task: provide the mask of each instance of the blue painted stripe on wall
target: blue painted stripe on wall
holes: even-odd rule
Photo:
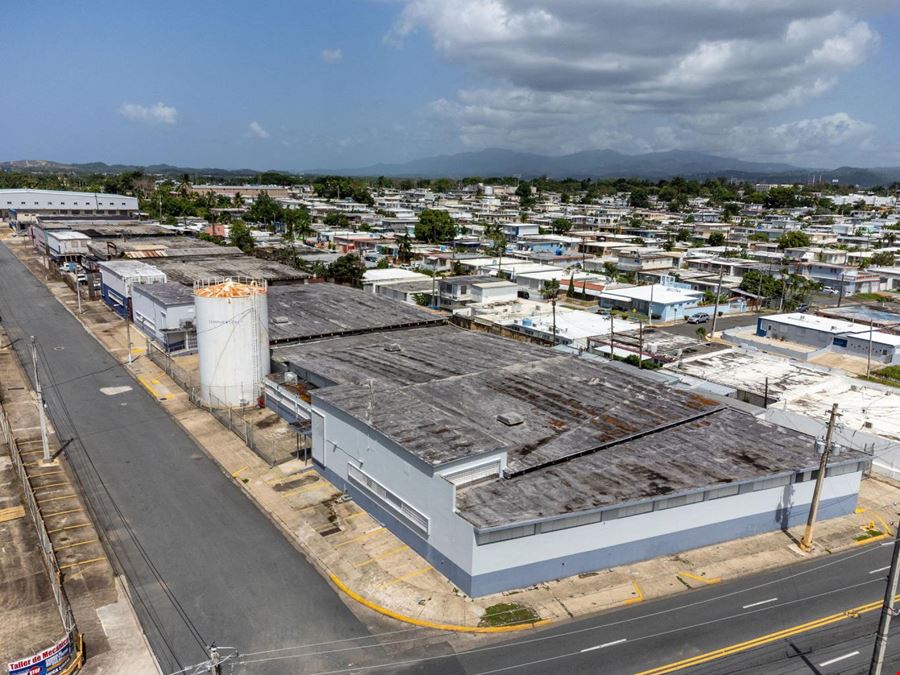
[[[775,513],[762,513],[701,527],[682,530],[664,535],[503,570],[473,577],[466,592],[474,597],[531,585],[541,582],[617,566],[723,542],[730,540],[791,527],[806,522],[809,505],[799,505],[789,510],[781,509]],[[857,494],[820,502],[819,520],[846,515],[853,512],[857,503]]]
[[[808,514],[808,505],[804,505],[753,515],[700,527],[681,530],[664,535],[529,564],[480,575],[473,576],[446,557],[384,508],[367,497],[365,493],[327,468],[314,461],[315,468],[330,482],[353,497],[354,501],[470,597],[476,597],[529,586],[538,583],[640,561],[740,538],[791,527],[804,523]],[[857,503],[857,493],[824,501],[820,504],[819,521],[853,513]]]

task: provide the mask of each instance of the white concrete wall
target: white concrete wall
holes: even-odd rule
[[[473,527],[453,512],[455,487],[438,475],[434,475],[424,463],[414,464],[401,455],[405,451],[389,448],[386,439],[381,443],[379,435],[343,413],[317,400],[313,393],[313,418],[312,449],[314,458],[342,479],[348,480],[347,463],[352,463],[429,518],[429,535],[426,541],[463,570],[471,569],[471,557],[474,546]],[[316,411],[325,417],[323,443],[316,429]]]
[[[772,514],[773,521],[776,510],[785,506],[785,487],[777,487],[643,514],[489,544],[475,547],[472,574],[477,575],[505,569],[514,564],[518,566],[540,562],[546,559],[574,555],[595,549],[609,547],[737,519],[757,514]],[[823,487],[822,500],[853,496],[858,492],[861,474],[857,472],[827,478]],[[789,485],[791,495],[788,504],[794,507],[810,503],[816,481],[810,480]],[[685,542],[685,548],[690,548],[689,542]]]

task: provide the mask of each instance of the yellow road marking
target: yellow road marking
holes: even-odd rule
[[[1,510],[0,511],[0,523],[11,521],[24,517],[25,513],[24,506],[19,506],[11,507]]]
[[[344,520],[347,520],[352,519],[367,514],[367,512],[361,510],[355,513],[348,515],[344,517]]]
[[[385,527],[377,527],[362,534],[358,536],[345,541],[339,543],[334,546],[337,548],[344,546],[380,533],[385,531]]]
[[[74,509],[52,512],[48,513],[44,513],[40,514],[44,517],[47,517],[63,515],[74,513],[78,513],[82,511],[79,507],[78,509]]]
[[[247,470],[249,467],[246,465],[236,471],[231,473],[231,477],[235,478],[240,475],[243,471]]]
[[[887,538],[890,535],[883,533],[882,534],[853,541],[854,546],[864,545]]]
[[[68,499],[77,498],[77,495],[73,493],[73,494],[54,497],[51,498],[41,499],[40,502],[41,505],[51,502],[56,501]]]
[[[148,380],[145,375],[139,375],[138,380],[141,385],[156,398],[160,398],[160,396],[152,384]]]
[[[372,557],[365,562],[354,565],[355,568],[361,568],[373,564],[379,560],[393,555],[409,548],[409,547],[405,544],[389,550],[381,554]]]
[[[682,576],[691,579],[707,584],[716,584],[721,582],[721,578],[708,578],[693,574],[689,572],[679,572],[677,576]]]
[[[69,569],[74,567],[87,565],[105,560],[105,557],[99,557],[83,561],[66,564],[59,567],[59,570]]]
[[[88,540],[65,545],[57,547],[53,547],[55,551],[59,551],[99,542],[99,539],[91,539],[93,540]]]
[[[400,614],[368,600],[349,588],[335,575],[329,574],[331,581],[343,592],[352,599],[366,607],[383,615],[412,625],[439,630],[474,633],[493,633],[522,631],[549,624],[551,621],[546,619],[538,620],[532,623],[518,624],[507,626],[486,627],[436,623]]]
[[[662,675],[723,658],[811,630],[859,616],[864,613],[873,611],[882,607],[883,601],[879,600],[844,611],[776,632],[760,636],[751,640],[719,649],[638,673],[636,675]],[[900,598],[899,594],[895,599]]]
[[[280,493],[282,497],[290,496],[318,488],[328,488],[333,487],[331,484],[323,480],[319,480],[312,483]]]
[[[285,476],[278,476],[274,478],[266,479],[266,484],[273,485],[291,480],[302,477],[315,472],[314,468],[294,474],[290,474]]]
[[[893,532],[889,524],[877,513],[873,512],[873,516],[883,525],[886,535],[893,536]]]
[[[46,531],[48,535],[58,533],[64,531],[81,528],[88,527],[92,524],[89,523],[85,523],[83,524],[79,524],[66,526]]]
[[[864,507],[856,507],[854,511],[856,514],[860,514],[866,512],[868,508]]]
[[[33,492],[37,492],[41,490],[49,489],[53,489],[59,487],[66,486],[70,485],[66,482],[57,483],[48,485],[37,486],[33,488]]]
[[[632,579],[631,582],[637,597],[631,598],[622,603],[628,605],[631,604],[635,604],[641,602],[645,599],[642,591],[636,581]]]
[[[28,474],[28,479],[36,479],[45,477],[53,475],[59,475],[65,473],[61,470],[57,471],[53,471],[39,474]]]
[[[383,583],[378,586],[380,588],[389,586],[406,581],[425,573],[433,569],[434,568],[429,565],[405,575],[399,576],[387,582]]]

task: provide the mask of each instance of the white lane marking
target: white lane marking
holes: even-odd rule
[[[623,643],[627,641],[627,639],[622,639],[606,643],[592,647],[580,650],[582,654],[583,653],[605,648]]]
[[[127,386],[111,387],[106,387],[100,388],[100,392],[108,396],[112,396],[128,392],[132,390],[132,386]]]
[[[896,543],[893,541],[888,541],[890,542],[885,542],[880,544],[879,546],[883,547],[886,546],[892,546]]]
[[[819,664],[820,667],[825,667],[843,660],[859,655],[861,653],[858,651],[854,651],[854,652],[841,656]]]
[[[890,566],[885,566],[868,572],[868,574],[873,574],[881,572],[890,569]]]
[[[777,596],[769,599],[749,604],[742,607],[742,609],[746,609],[766,604],[777,601],[778,600]]]

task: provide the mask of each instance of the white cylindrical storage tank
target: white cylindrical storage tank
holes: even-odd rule
[[[195,318],[200,371],[200,396],[203,401],[215,407],[241,407],[255,404],[260,393],[262,378],[270,372],[268,327],[267,286],[264,280],[229,278],[196,283],[194,289]]]

